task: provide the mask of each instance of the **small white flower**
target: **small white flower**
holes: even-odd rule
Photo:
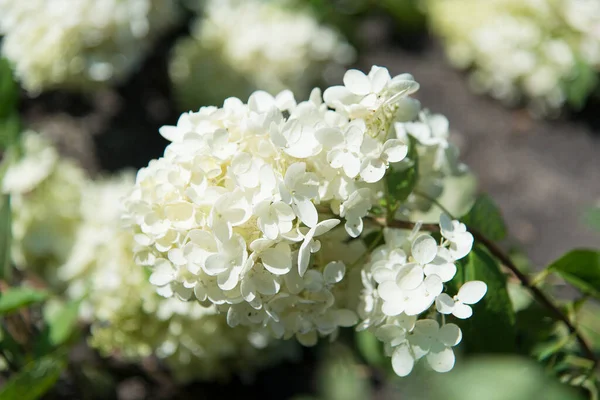
[[[346,201],[340,206],[340,216],[346,218],[345,228],[349,235],[353,237],[357,237],[362,233],[363,227],[363,223],[362,218],[367,215],[372,206],[371,199],[372,196],[371,189],[367,188],[361,188],[352,193]]]
[[[487,285],[481,281],[470,281],[463,284],[457,295],[452,298],[445,293],[439,295],[436,300],[436,309],[443,314],[453,314],[456,318],[465,319],[471,317],[473,312],[470,306],[480,301],[484,296],[487,290]]]
[[[306,163],[294,163],[287,168],[285,175],[284,180],[279,186],[279,191],[282,199],[285,203],[290,204],[295,213],[302,222],[309,227],[313,227],[317,224],[318,216],[316,208],[312,200],[318,197],[318,189],[319,181],[317,176],[313,173],[306,172]]]
[[[417,360],[424,357],[429,365],[434,371],[442,373],[450,371],[453,367],[455,362],[455,357],[451,347],[456,346],[462,340],[462,333],[458,326],[454,324],[446,324],[440,327],[437,321],[429,319],[416,321],[414,329],[409,337],[412,353]]]
[[[471,251],[474,240],[472,234],[467,231],[466,225],[457,221],[453,221],[445,214],[440,215],[440,229],[442,236],[450,242],[450,246],[449,250],[451,255],[456,260],[463,258]]]

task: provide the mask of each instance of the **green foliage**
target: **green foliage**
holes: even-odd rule
[[[466,360],[449,373],[434,377],[434,381],[429,383],[434,395],[426,398],[433,400],[530,400],[534,399],[555,400],[570,400],[581,399],[575,391],[548,377],[540,366],[526,359],[511,357],[488,357]]]
[[[19,93],[17,85],[13,78],[11,69],[9,63],[4,59],[0,59],[0,150],[5,150],[17,141],[21,128],[20,123],[20,119],[17,108],[18,98]]]
[[[319,397],[323,400],[362,400],[370,398],[368,383],[359,374],[360,367],[356,362],[350,349],[339,343],[330,346],[325,353],[318,376]]]
[[[583,218],[585,223],[590,227],[596,231],[600,232],[600,207],[595,207],[587,210],[584,214]]]
[[[59,378],[61,373],[65,368],[67,364],[65,357],[61,351],[53,354],[34,360],[25,366],[20,372],[10,379],[0,391],[0,400],[11,400],[15,399],[22,400],[34,400],[39,398],[45,394],[56,382]]]
[[[0,58],[0,120],[13,112],[17,105],[18,97],[18,86],[13,78],[12,71],[8,61],[4,58]]]
[[[548,266],[548,270],[559,275],[566,281],[578,289],[585,294],[600,299],[600,252],[595,250],[579,249],[570,251]]]
[[[49,342],[54,346],[59,346],[66,342],[72,335],[77,325],[77,320],[80,302],[69,302],[50,315],[46,317],[49,330]]]
[[[0,280],[10,281],[12,277],[11,260],[11,249],[12,231],[11,226],[12,222],[10,204],[10,196],[1,196],[0,199],[1,202],[0,209]]]
[[[596,72],[589,64],[580,60],[575,64],[575,79],[572,81],[567,83],[566,86],[567,101],[572,108],[579,111],[585,104],[587,98],[597,85],[598,79]]]
[[[387,188],[389,199],[393,200],[392,204],[396,203],[400,203],[406,200],[413,191],[418,179],[418,156],[415,139],[410,136],[410,143],[405,168],[394,169],[390,168],[385,176],[385,181]]]
[[[10,313],[27,306],[44,301],[48,297],[49,293],[45,291],[28,287],[12,287],[1,293],[0,298],[0,315],[2,315]]]
[[[462,218],[462,222],[471,228],[476,230],[491,240],[495,241],[499,241],[505,238],[507,233],[507,229],[499,209],[490,197],[486,194],[479,196],[469,212]]]
[[[382,367],[390,364],[390,359],[384,355],[382,342],[378,340],[372,332],[365,330],[355,333],[355,340],[357,349],[360,355],[364,358],[368,365]]]
[[[487,292],[482,300],[473,306],[474,315],[466,320],[458,320],[457,323],[463,331],[464,337],[469,338],[463,345],[467,351],[476,353],[507,352],[514,351],[516,347],[515,314],[508,292],[506,282],[506,277],[502,272],[496,260],[479,246],[475,246],[473,250],[468,256],[466,261],[459,264],[456,280],[459,288],[464,281],[479,280],[487,283]]]

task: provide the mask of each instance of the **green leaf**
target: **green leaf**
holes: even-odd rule
[[[412,192],[417,183],[418,175],[418,156],[415,138],[409,137],[410,141],[407,158],[397,165],[389,169],[385,176],[385,180],[387,187],[388,194],[391,199],[391,204],[396,204],[405,201]]]
[[[10,283],[12,277],[11,252],[12,231],[11,227],[12,221],[11,215],[10,200],[10,196],[1,196],[0,217],[0,279]]]
[[[585,223],[590,227],[596,231],[600,232],[600,207],[593,207],[595,208],[591,208],[585,212],[583,218]]]
[[[390,363],[389,359],[384,355],[382,342],[378,340],[372,332],[365,330],[355,333],[355,339],[357,348],[360,354],[369,365],[382,367]]]
[[[28,364],[16,375],[10,379],[0,391],[0,400],[33,400],[38,399],[51,389],[59,378],[61,373],[65,368],[67,364],[64,356],[56,354],[52,354],[33,361]]]
[[[457,280],[461,283],[468,281],[479,280],[487,283],[487,291],[482,300],[473,306],[473,316],[466,320],[457,320],[456,322],[463,330],[465,339],[463,347],[469,352],[482,353],[509,352],[514,351],[516,346],[515,313],[507,289],[506,277],[502,272],[496,260],[479,246],[475,246],[465,262],[458,264]]]
[[[600,251],[581,249],[577,249],[569,252],[548,266],[548,270],[559,275],[566,281],[578,289],[583,293],[591,296],[600,299]]]
[[[504,239],[507,233],[507,229],[499,209],[488,195],[480,195],[469,212],[461,219],[467,226],[473,228],[491,240],[498,241]]]
[[[598,78],[596,73],[590,65],[584,61],[579,60],[576,64],[574,69],[575,71],[575,79],[572,81],[567,83],[566,86],[567,100],[569,104],[573,109],[578,110],[584,106],[588,96],[596,86],[598,82]]]
[[[65,304],[65,305],[51,315],[47,317],[47,321],[49,328],[49,342],[55,346],[59,346],[69,339],[73,333],[76,326],[80,303],[77,301]]]
[[[0,118],[0,150],[6,150],[12,145],[16,143],[21,132],[21,124],[20,117],[17,111],[15,110],[4,117]]]
[[[17,310],[20,308],[28,306],[32,304],[41,302],[47,298],[49,294],[48,292],[27,287],[12,287],[1,293],[0,298],[0,316]]]
[[[528,359],[512,357],[494,357],[488,356],[469,359],[456,366],[454,370],[446,374],[439,374],[431,377],[423,389],[431,391],[431,395],[421,397],[431,400],[550,400],[576,400],[581,398],[575,390],[552,379],[548,376],[540,365]]]
[[[369,387],[368,383],[359,373],[362,367],[357,364],[350,349],[338,342],[334,344],[327,350],[319,369],[318,378],[318,383],[320,398],[330,400],[361,400],[370,398]]]
[[[11,68],[8,61],[4,58],[0,58],[0,120],[16,109],[18,98],[18,86],[14,80]]]

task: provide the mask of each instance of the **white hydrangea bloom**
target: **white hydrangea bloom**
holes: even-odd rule
[[[491,0],[487,1],[471,0],[428,0],[432,27],[445,41],[447,53],[452,63],[460,68],[472,67],[471,82],[476,90],[487,93],[511,105],[524,100],[536,114],[552,114],[568,100],[568,90],[573,81],[584,75],[595,73],[600,65],[600,3],[593,0]],[[585,97],[594,89],[589,84],[581,95]]]
[[[76,230],[81,218],[80,206],[82,189],[85,181],[85,174],[79,167],[69,160],[60,158],[50,142],[36,132],[28,131],[22,134],[20,146],[21,157],[14,152],[7,152],[5,161],[8,165],[2,180],[2,193],[10,195],[11,203],[12,233],[11,257],[16,266],[21,269],[28,269],[42,276],[52,283],[57,283],[54,269],[65,261],[75,240]]]
[[[123,196],[127,195],[134,183],[134,174],[126,173],[109,179],[96,181],[87,181],[82,194],[82,219],[78,227],[76,238],[67,261],[56,270],[59,280],[67,283],[67,295],[74,299],[81,299],[80,312],[82,318],[91,324],[90,343],[104,354],[118,355],[134,362],[153,353],[168,365],[176,378],[180,380],[226,378],[233,373],[252,375],[256,369],[294,354],[293,344],[274,343],[269,336],[260,331],[241,328],[231,329],[227,324],[225,316],[218,313],[215,306],[204,307],[197,303],[185,303],[173,298],[166,299],[156,294],[154,287],[149,283],[146,271],[134,264],[132,252],[134,241],[132,232],[122,229],[120,220]]]
[[[222,108],[208,107],[182,115],[176,125],[161,128],[161,134],[172,142],[161,159],[153,161],[138,173],[135,188],[127,201],[127,218],[135,232],[137,262],[152,269],[150,280],[164,297],[176,296],[185,300],[196,299],[204,304],[213,304],[226,315],[230,325],[265,327],[277,338],[296,336],[303,344],[315,344],[318,335],[335,335],[338,327],[355,325],[357,318],[353,311],[337,302],[334,295],[346,270],[340,260],[324,260],[321,240],[345,218],[345,233],[354,238],[363,231],[363,219],[382,195],[384,173],[391,164],[403,160],[407,153],[407,143],[394,137],[393,123],[401,114],[414,116],[414,102],[405,97],[419,87],[409,74],[392,79],[384,68],[374,66],[370,74],[376,81],[363,97],[356,95],[354,104],[346,98],[343,104],[334,95],[324,104],[318,89],[313,90],[309,100],[297,103],[290,92],[285,91],[274,97],[262,91],[253,93],[246,104],[235,98],[227,98]],[[333,91],[354,90],[354,77],[367,75],[351,69],[345,76],[346,86],[337,87]],[[347,114],[346,108],[368,107],[369,113]]]
[[[47,88],[64,87],[78,89],[82,87],[109,82],[119,82],[129,74],[140,61],[155,39],[177,20],[176,3],[168,0],[82,0],[78,1],[60,0],[0,0],[0,35],[3,35],[2,54],[14,64],[15,72],[24,87],[30,92],[37,93]]]
[[[461,341],[462,333],[456,324],[439,324],[438,319],[431,312],[432,304],[440,314],[452,314],[461,319],[469,318],[472,314],[471,305],[477,303],[485,294],[487,288],[485,282],[473,281],[464,283],[456,296],[452,297],[443,292],[445,283],[453,279],[457,271],[455,261],[467,255],[471,249],[473,238],[458,221],[452,221],[443,214],[439,225],[443,236],[440,244],[430,235],[419,232],[418,224],[412,232],[386,228],[384,232],[385,244],[375,249],[369,262],[362,271],[363,288],[358,312],[363,321],[356,329],[372,329],[377,337],[384,343],[387,354],[391,356],[394,370],[399,376],[406,376],[411,372],[416,361],[424,357],[432,369],[439,372],[446,372],[453,368],[455,358],[451,348]],[[455,227],[455,231],[448,231],[448,226]],[[452,248],[461,248],[458,252]],[[423,314],[425,318],[419,319]]]
[[[450,132],[448,119],[440,114],[432,114],[428,110],[424,110],[419,113],[417,120],[406,122],[395,122],[394,127],[397,138],[407,143],[412,140],[416,151],[419,175],[415,189],[398,211],[398,215],[407,218],[419,211],[426,212],[432,207],[431,199],[438,200],[444,195],[447,190],[452,190],[453,180],[468,176],[470,172],[466,165],[459,162],[459,153],[457,147],[449,141]],[[413,160],[407,159],[403,162],[395,164],[394,168],[399,170],[409,167]]]
[[[245,98],[258,88],[274,94],[289,88],[297,95],[306,96],[312,87],[329,76],[343,73],[342,67],[353,61],[355,52],[342,36],[332,28],[320,24],[309,9],[300,9],[286,1],[272,0],[210,0],[205,2],[201,16],[193,24],[191,37],[180,40],[174,50],[170,65],[170,73],[178,99],[187,110],[201,104],[217,104],[231,96]]]

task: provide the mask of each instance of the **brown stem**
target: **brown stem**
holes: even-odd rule
[[[538,288],[531,284],[530,280],[527,275],[520,271],[507,255],[492,241],[476,230],[468,227],[468,231],[472,234],[475,240],[481,244],[519,279],[522,285],[526,287],[533,295],[536,300],[550,310],[558,320],[562,321],[567,327],[571,334],[575,336],[587,358],[593,361],[592,371],[598,364],[598,360],[589,345],[578,330],[564,313]],[[416,223],[408,221],[385,221],[385,218],[373,218],[372,220],[382,226],[386,226],[403,229],[413,229]],[[421,229],[431,232],[439,232],[439,225],[435,224],[422,224]]]

